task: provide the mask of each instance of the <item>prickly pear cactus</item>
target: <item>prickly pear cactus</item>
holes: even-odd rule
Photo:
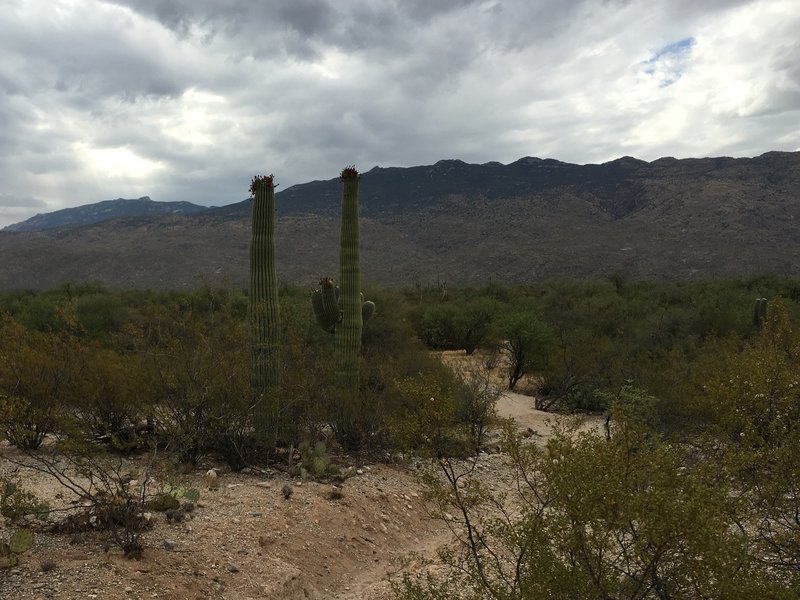
[[[10,538],[8,544],[11,553],[17,555],[25,553],[32,547],[33,539],[33,533],[29,530],[23,529],[15,532]]]
[[[31,548],[33,541],[33,533],[29,530],[18,530],[9,538],[8,542],[0,541],[0,568],[14,567],[18,564],[20,555],[26,552]]]

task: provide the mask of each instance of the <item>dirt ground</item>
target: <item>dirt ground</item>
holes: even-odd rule
[[[273,598],[278,599],[390,599],[390,581],[404,573],[415,573],[423,557],[434,558],[437,549],[452,538],[446,524],[430,517],[414,465],[367,464],[351,466],[352,477],[337,485],[289,479],[284,473],[234,474],[217,465],[204,465],[204,469],[184,477],[180,484],[199,488],[201,496],[196,508],[183,523],[167,522],[163,513],[153,513],[154,525],[143,537],[146,548],[142,561],[125,560],[116,547],[106,548],[97,533],[77,534],[36,533],[33,548],[21,557],[19,566],[0,570],[0,599],[19,600],[54,598],[59,600],[157,598],[180,600]],[[533,397],[505,392],[498,402],[498,414],[514,418],[522,430],[532,429],[536,441],[547,439],[553,416],[533,409]],[[0,474],[16,473],[17,481],[56,507],[65,503],[61,488],[49,477],[17,468],[9,459],[20,457],[14,448],[0,444]],[[482,454],[483,476],[502,486],[503,454]],[[219,467],[219,489],[209,490],[201,477],[209,466]],[[475,360],[448,353],[448,362]],[[0,525],[0,539],[5,539],[12,529]],[[284,499],[283,486],[291,485],[292,495]],[[589,424],[599,426],[597,417]]]

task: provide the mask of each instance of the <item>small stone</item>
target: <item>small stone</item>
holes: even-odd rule
[[[203,477],[204,482],[209,489],[217,489],[219,486],[219,479],[218,475],[214,469],[209,469]]]
[[[163,541],[163,545],[166,550],[170,551],[174,550],[176,546],[176,542],[170,539],[166,539]]]
[[[227,563],[225,567],[228,572],[233,573],[237,573],[240,571],[240,567],[236,564],[231,562],[232,563]]]
[[[271,487],[271,482],[267,481],[260,481],[255,484],[256,486],[264,488],[268,488]]]
[[[361,475],[363,475],[364,471],[363,469],[356,469],[356,474]]]
[[[134,591],[132,587],[128,586],[124,588],[124,592],[128,594],[130,594]]]

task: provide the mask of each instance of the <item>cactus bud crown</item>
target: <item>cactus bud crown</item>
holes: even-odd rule
[[[351,166],[348,166],[344,168],[340,174],[341,182],[349,179],[356,179],[360,176],[354,165]]]
[[[257,190],[262,188],[265,189],[269,189],[275,187],[274,181],[274,177],[271,173],[269,176],[262,175],[262,176],[257,175],[253,177],[249,189],[251,196],[254,196]]]

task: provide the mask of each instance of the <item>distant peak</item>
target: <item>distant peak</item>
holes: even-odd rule
[[[647,164],[647,162],[628,155],[616,159],[602,164],[606,164],[631,165],[643,165]]]

